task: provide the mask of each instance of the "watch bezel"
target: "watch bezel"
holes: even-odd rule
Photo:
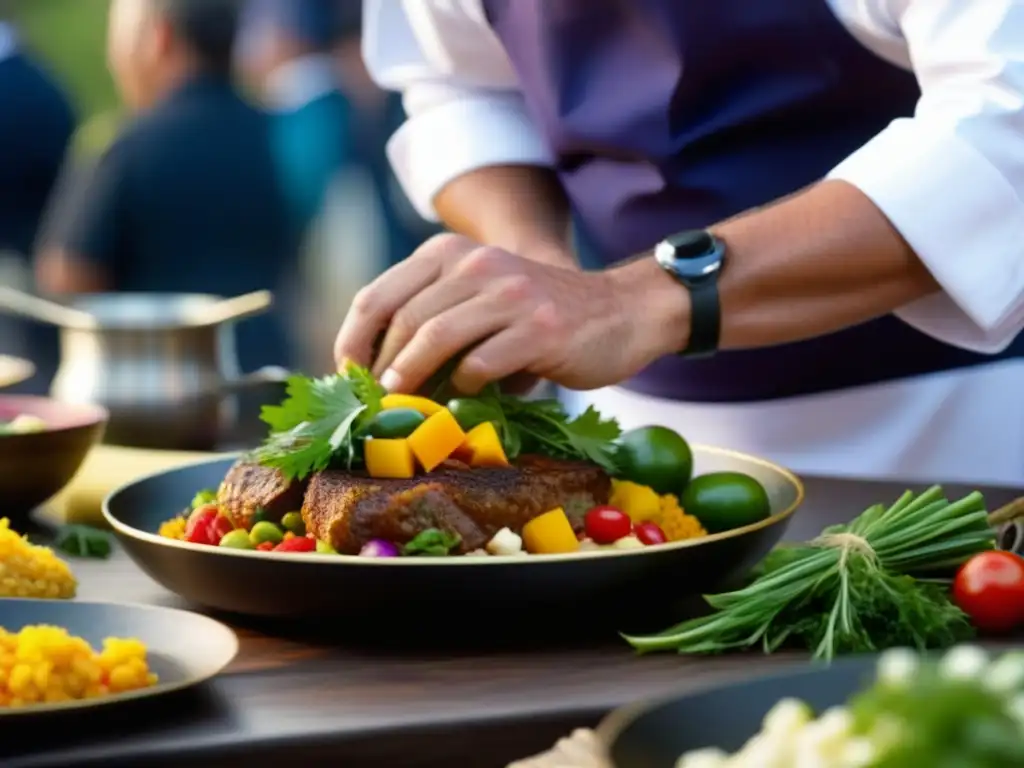
[[[688,285],[697,285],[716,278],[722,269],[725,258],[725,245],[712,234],[704,230],[695,230],[680,233],[667,237],[655,246],[654,257],[661,267],[671,273],[679,280]]]

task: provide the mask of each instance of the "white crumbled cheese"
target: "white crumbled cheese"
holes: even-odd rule
[[[634,535],[629,535],[614,542],[611,546],[616,549],[625,550],[640,549],[646,546]]]
[[[983,673],[982,682],[985,688],[996,693],[1010,693],[1024,687],[1024,653],[1016,650],[1005,654],[991,663]]]
[[[498,531],[486,545],[485,549],[491,554],[496,556],[507,555],[516,555],[523,551],[523,546],[522,538],[506,527]]]
[[[939,669],[941,675],[951,680],[969,680],[978,677],[986,668],[988,664],[988,656],[980,647],[969,645],[962,645],[953,648],[946,653],[940,662]]]
[[[468,557],[486,557],[490,555],[486,550],[482,549],[477,549],[472,551],[468,552],[463,556]]]
[[[711,747],[692,751],[682,756],[677,762],[675,768],[727,768],[730,764],[730,758],[728,754],[720,749]]]
[[[579,543],[579,551],[593,551],[602,549],[601,545],[599,545],[590,538],[583,538]]]
[[[901,685],[909,682],[916,673],[919,667],[919,659],[915,652],[907,648],[895,648],[886,651],[880,656],[877,666],[877,674],[878,680],[890,685]]]

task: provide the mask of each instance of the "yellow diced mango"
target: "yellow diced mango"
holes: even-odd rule
[[[390,478],[399,479],[410,478],[415,475],[415,459],[408,439],[368,439],[364,445],[365,462],[368,474],[374,478]]]
[[[424,470],[431,471],[453,455],[465,441],[466,435],[459,425],[454,416],[447,408],[443,408],[429,417],[406,438],[415,457]]]
[[[523,528],[523,541],[528,552],[532,554],[554,554],[576,552],[579,548],[579,542],[563,509],[559,507],[549,511],[529,521]]]
[[[381,401],[381,406],[383,410],[403,408],[414,410],[420,413],[425,417],[429,417],[443,410],[446,410],[444,406],[428,398],[414,395],[398,394],[390,394],[383,397]]]
[[[660,523],[661,511],[661,498],[652,488],[629,481],[612,480],[612,492],[609,504],[620,509],[626,513],[634,523],[651,521]]]
[[[459,448],[456,455],[472,467],[505,466],[509,464],[496,428],[492,422],[483,422],[467,432],[465,440]]]

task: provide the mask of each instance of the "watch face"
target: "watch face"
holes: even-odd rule
[[[725,248],[723,243],[704,230],[693,230],[670,236],[656,246],[654,254],[656,259],[661,266],[675,275],[678,279],[687,283],[696,283],[716,277],[724,262]]]

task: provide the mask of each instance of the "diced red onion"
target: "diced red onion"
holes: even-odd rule
[[[396,557],[401,554],[397,546],[388,541],[380,539],[372,539],[365,544],[360,551],[360,556],[369,557]]]

